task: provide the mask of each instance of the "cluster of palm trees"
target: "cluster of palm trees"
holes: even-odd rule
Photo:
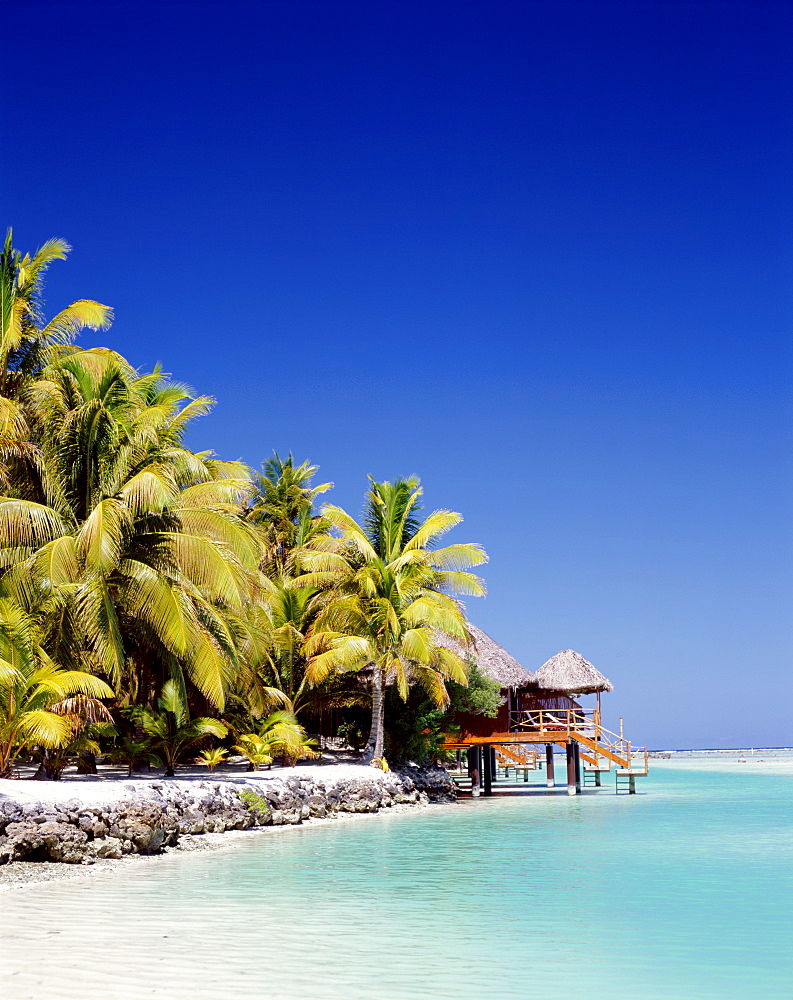
[[[483,582],[470,570],[487,558],[476,544],[438,545],[462,517],[444,510],[419,518],[420,486],[416,478],[370,484],[362,523],[330,503],[317,507],[317,498],[333,484],[311,487],[315,467],[274,456],[258,475],[244,465],[185,448],[185,427],[213,404],[158,370],[141,375],[122,356],[107,348],[81,349],[73,343],[81,329],[105,330],[113,319],[110,308],[89,300],[77,301],[47,321],[42,312],[43,279],[49,265],[69,253],[63,240],[50,240],[31,256],[16,251],[9,231],[0,259],[0,773],[8,775],[18,755],[65,746],[87,727],[125,719],[161,726],[204,726],[204,735],[229,735],[240,748],[262,739],[271,751],[280,739],[298,757],[302,732],[298,720],[329,706],[371,702],[372,724],[365,760],[383,756],[383,690],[393,683],[404,698],[415,683],[444,705],[447,680],[466,683],[467,663],[443,644],[449,636],[465,645],[469,638],[460,596],[483,594]]]

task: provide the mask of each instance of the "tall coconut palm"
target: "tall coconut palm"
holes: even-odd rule
[[[24,405],[38,458],[35,470],[11,483],[10,495],[0,498],[0,565],[6,568],[0,588],[31,609],[55,591],[62,597],[59,613],[52,618],[48,647],[59,662],[92,661],[95,669],[133,700],[148,701],[169,675],[184,690],[187,677],[210,704],[220,708],[237,663],[233,615],[242,612],[258,570],[261,547],[254,530],[242,518],[251,487],[245,467],[189,452],[179,444],[188,419],[209,409],[210,399],[192,398],[185,387],[169,383],[159,371],[141,377],[118,355],[103,349],[67,353],[45,368],[24,390]]]
[[[326,528],[321,518],[317,517],[314,508],[315,498],[332,488],[333,482],[311,487],[311,480],[319,468],[306,461],[295,467],[291,453],[284,460],[277,453],[263,464],[263,472],[254,477],[255,493],[249,516],[250,521],[258,526],[263,540],[264,550],[261,569],[269,576],[276,579],[291,572],[294,553],[307,543],[310,538]]]
[[[248,521],[256,527],[262,542],[262,557],[260,568],[267,582],[249,612],[249,620],[258,623],[258,642],[255,649],[248,650],[256,660],[260,677],[285,695],[285,703],[295,715],[315,699],[316,692],[306,681],[304,646],[308,630],[325,595],[317,587],[303,586],[296,576],[299,572],[301,554],[308,545],[326,534],[328,525],[315,509],[315,499],[333,486],[332,482],[313,487],[310,483],[319,468],[306,462],[296,466],[291,454],[284,460],[276,453],[263,466],[263,473],[254,479],[256,490],[248,516]],[[252,689],[247,700],[251,702]]]
[[[43,312],[43,284],[47,269],[54,260],[64,260],[72,248],[62,239],[50,239],[32,255],[22,253],[13,247],[13,233],[9,228],[0,258],[0,395],[11,396],[21,377],[30,373],[37,361],[41,362],[41,350],[54,344],[70,343],[81,329],[105,330],[112,322],[112,309],[97,302],[85,299],[76,301],[47,321]]]
[[[282,579],[271,594],[269,600],[269,667],[273,677],[274,686],[280,689],[288,698],[291,709],[296,715],[305,707],[310,695],[310,689],[305,674],[305,644],[308,632],[319,608],[318,599],[322,593],[315,588],[296,586],[292,580]]]
[[[24,387],[57,352],[62,345],[69,344],[82,329],[103,330],[112,322],[112,309],[97,302],[85,299],[74,302],[47,321],[43,309],[43,284],[48,267],[53,261],[65,259],[71,248],[64,240],[50,239],[32,255],[22,253],[13,247],[12,232],[9,228],[0,256],[0,484],[9,480],[8,466],[21,468],[21,472],[36,467],[35,450],[30,441],[26,416],[19,404],[19,397]]]
[[[465,616],[457,595],[484,595],[484,583],[469,569],[486,561],[484,549],[474,542],[435,548],[439,539],[463,520],[460,514],[440,509],[422,521],[418,516],[421,491],[419,481],[413,478],[379,483],[371,481],[363,527],[341,508],[325,505],[321,511],[337,534],[332,545],[326,541],[301,557],[309,570],[302,578],[304,585],[332,588],[331,596],[318,616],[306,646],[309,682],[319,684],[334,673],[366,670],[372,678],[372,725],[363,760],[383,756],[384,688],[393,683],[404,700],[412,683],[418,683],[440,707],[447,703],[446,678],[465,684],[468,670],[463,658],[438,643],[438,634],[469,642]]]

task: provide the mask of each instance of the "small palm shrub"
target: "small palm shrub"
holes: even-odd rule
[[[196,763],[202,763],[206,764],[210,772],[214,772],[215,767],[222,763],[228,757],[228,752],[222,748],[215,748],[202,751],[196,759]]]
[[[163,686],[158,702],[159,712],[134,707],[128,714],[147,735],[146,748],[160,756],[166,766],[166,776],[174,776],[176,767],[188,750],[209,736],[221,738],[227,735],[227,729],[220,721],[206,717],[190,719],[188,712],[173,681],[169,680]]]
[[[249,733],[238,736],[239,743],[233,748],[249,761],[249,770],[256,771],[263,765],[271,765],[273,758],[269,751],[270,745],[266,739],[255,733]]]

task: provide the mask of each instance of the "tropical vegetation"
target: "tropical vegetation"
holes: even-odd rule
[[[419,692],[438,713],[449,707],[449,685],[461,689],[468,683],[469,663],[448,646],[470,641],[462,598],[484,594],[484,582],[471,571],[487,559],[480,545],[440,542],[463,518],[447,509],[420,516],[422,489],[417,478],[370,483],[362,522],[319,498],[334,484],[311,485],[318,467],[274,454],[260,471],[185,446],[186,427],[214,404],[157,368],[142,374],[111,348],[82,349],[75,343],[81,329],[108,330],[113,310],[91,299],[78,300],[47,320],[42,299],[47,268],[71,250],[63,240],[50,240],[32,255],[16,250],[10,230],[0,257],[0,774],[11,774],[19,757],[40,757],[53,777],[71,760],[104,756],[132,767],[157,759],[171,775],[181,761],[199,759],[214,769],[232,752],[244,755],[253,769],[280,757],[290,762],[316,753],[307,733],[330,721],[339,732],[369,715],[364,761],[383,758],[389,690],[404,705]]]

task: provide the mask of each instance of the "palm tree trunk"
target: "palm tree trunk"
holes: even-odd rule
[[[365,763],[370,763],[373,759],[382,757],[383,753],[384,731],[384,710],[385,704],[383,671],[376,663],[373,667],[372,690],[372,718],[370,734],[361,760]]]
[[[77,769],[79,774],[91,774],[96,775],[98,772],[97,767],[96,756],[94,753],[86,751],[79,754],[77,762]]]

